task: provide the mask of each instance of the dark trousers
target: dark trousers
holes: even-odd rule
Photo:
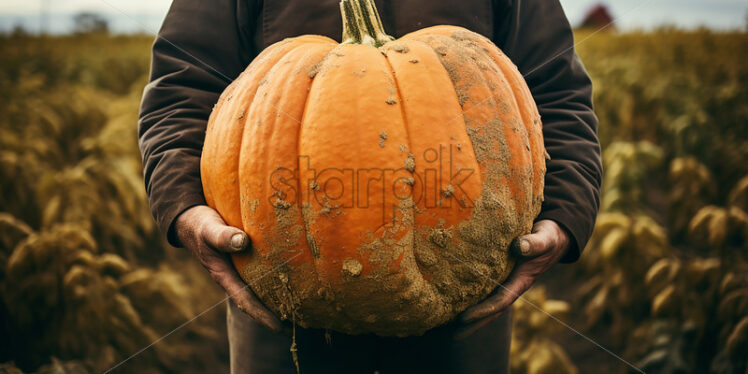
[[[511,330],[511,309],[491,323],[467,338],[458,341],[453,339],[453,328],[449,326],[439,327],[419,337],[394,338],[365,335],[354,336],[331,332],[327,341],[324,330],[296,328],[296,336],[300,372],[304,374],[331,373],[353,374],[362,373],[371,374],[377,372],[381,374],[402,373],[468,373],[472,374],[489,373],[509,373],[509,353]],[[231,370],[231,374],[295,374],[296,370],[290,353],[291,337],[284,334],[276,334],[256,323],[229,301],[227,317]]]

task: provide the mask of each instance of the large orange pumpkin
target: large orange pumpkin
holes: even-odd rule
[[[509,274],[514,261],[507,250],[512,239],[528,232],[541,206],[545,165],[545,154],[539,116],[528,87],[512,62],[485,37],[456,26],[436,26],[416,31],[396,40],[384,33],[372,0],[342,0],[344,35],[340,44],[327,37],[308,35],[283,40],[265,49],[223,93],[213,111],[208,124],[200,168],[206,200],[230,225],[245,229],[252,239],[252,251],[232,256],[239,274],[270,309],[304,327],[326,328],[352,334],[367,333],[402,336],[420,334],[453,318],[456,314],[487,296]]]

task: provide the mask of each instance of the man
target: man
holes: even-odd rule
[[[463,312],[454,322],[413,338],[384,338],[373,336],[351,336],[325,331],[297,329],[299,361],[303,373],[359,373],[434,372],[507,373],[511,320],[510,305],[531,286],[535,279],[557,262],[574,262],[591,234],[598,208],[601,171],[597,126],[591,103],[591,83],[574,50],[572,32],[558,0],[467,0],[438,2],[431,0],[382,0],[376,2],[386,31],[396,37],[431,25],[448,24],[462,26],[489,37],[511,58],[525,77],[541,114],[546,148],[551,158],[547,163],[544,205],[531,233],[515,241],[517,254],[521,259],[508,280],[487,299]],[[172,245],[187,247],[231,297],[228,318],[232,373],[292,373],[296,371],[289,350],[290,340],[278,318],[268,311],[236,274],[226,253],[248,249],[251,239],[239,229],[227,226],[216,212],[205,205],[199,173],[199,162],[207,120],[221,92],[264,48],[285,38],[305,34],[323,34],[339,41],[342,29],[337,0],[175,0],[153,46],[151,82],[146,88],[141,109],[139,132],[146,186],[154,216]]]

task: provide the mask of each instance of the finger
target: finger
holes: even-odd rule
[[[210,247],[222,252],[231,253],[244,250],[249,247],[250,240],[247,234],[238,228],[226,225],[224,221],[216,213],[215,216],[210,216],[205,219],[202,225],[200,234],[203,239]]]
[[[289,327],[282,323],[282,321],[266,308],[251,290],[247,288],[240,292],[233,294],[232,299],[239,309],[248,314],[252,318],[259,323],[274,332],[288,331]]]
[[[534,280],[534,276],[518,272],[509,277],[508,281],[504,284],[500,285],[500,291],[486,299],[482,302],[469,308],[461,315],[460,319],[462,323],[468,324],[492,315],[496,315],[504,310],[514,302],[522,294],[531,286]]]
[[[267,309],[251,290],[247,284],[241,279],[228,259],[215,253],[215,258],[211,259],[209,264],[204,264],[209,271],[210,275],[226,292],[239,309],[251,316],[255,320],[273,331],[277,332],[282,330],[281,321],[271,312]]]
[[[511,249],[514,254],[523,257],[535,257],[544,254],[550,250],[554,244],[554,238],[555,232],[541,221],[533,227],[533,233],[516,238],[511,245]]]
[[[466,338],[487,325],[497,318],[503,313],[500,312],[498,313],[463,326],[457,329],[454,334],[453,339],[457,340],[461,340]]]

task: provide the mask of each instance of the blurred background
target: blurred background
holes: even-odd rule
[[[576,30],[577,49],[593,80],[605,169],[602,210],[592,239],[578,264],[556,266],[526,296],[516,303],[511,362],[514,373],[635,373],[629,363],[647,373],[747,373],[748,323],[748,3],[730,0],[610,0],[604,3],[585,0],[561,0]],[[154,226],[145,198],[136,135],[136,119],[141,92],[147,81],[150,45],[170,2],[161,0],[3,0],[0,13],[0,373],[72,373],[103,372],[132,356],[116,372],[228,372],[228,347],[226,342],[224,294],[184,251],[168,247]]]

